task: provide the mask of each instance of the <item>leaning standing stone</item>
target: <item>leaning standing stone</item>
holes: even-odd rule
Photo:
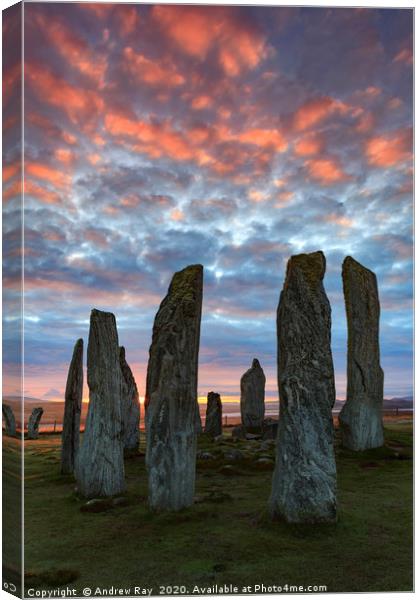
[[[115,316],[111,313],[94,309],[91,313],[87,360],[87,378],[89,389],[89,405],[82,445],[77,455],[76,476],[79,493],[86,498],[111,496],[123,492],[125,488],[124,475],[123,446],[122,391],[122,376],[119,357],[118,337]]]
[[[2,411],[5,424],[5,431],[6,435],[11,436],[16,436],[16,426],[15,417],[11,406],[3,403],[2,406]]]
[[[71,474],[74,470],[76,456],[79,448],[80,422],[82,402],[83,386],[83,340],[79,339],[75,345],[68,373],[65,395],[65,402],[62,437],[61,458],[61,474]]]
[[[339,420],[343,445],[351,450],[363,450],[382,446],[384,441],[382,418],[384,374],[380,365],[379,328],[380,307],[376,277],[374,273],[360,264],[351,257],[347,257],[343,263],[342,275],[348,328],[347,381],[347,400],[339,416]]]
[[[265,386],[266,378],[258,360],[254,358],[251,368],[247,370],[241,379],[240,384],[241,393],[240,404],[242,425],[247,430],[251,431],[256,430],[260,430],[263,426],[265,410]]]
[[[28,439],[38,439],[39,435],[39,424],[44,411],[42,407],[38,407],[33,409],[29,419],[28,426]]]
[[[129,451],[133,451],[138,450],[139,442],[139,437],[140,407],[138,389],[131,369],[126,360],[125,351],[125,347],[120,347],[120,362],[122,374],[122,404],[124,428],[124,450]]]
[[[332,522],[336,520],[336,469],[334,455],[332,409],[335,399],[334,371],[330,346],[331,323],[329,302],[324,290],[323,281],[326,263],[322,252],[292,256],[288,261],[286,277],[278,308],[277,319],[278,351],[278,380],[280,399],[280,416],[278,428],[276,465],[273,477],[270,504],[271,515],[275,518],[282,518],[289,522],[304,523]]]
[[[222,434],[222,403],[219,393],[209,392],[207,398],[207,404],[205,426],[204,432],[212,436],[212,437],[216,437]]]
[[[194,497],[196,457],[197,427],[197,379],[202,300],[203,270],[202,265],[194,265],[185,268],[173,276],[167,295],[160,306],[154,321],[152,343],[150,348],[145,397],[147,440],[146,461],[149,483],[149,504],[153,510],[178,510],[191,505]]]

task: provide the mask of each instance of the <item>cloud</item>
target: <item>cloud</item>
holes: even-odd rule
[[[402,63],[408,66],[412,65],[413,61],[413,54],[412,49],[408,48],[404,48],[396,54],[392,61],[395,63]]]
[[[81,124],[98,117],[99,113],[104,109],[104,102],[100,95],[95,91],[69,84],[66,80],[54,74],[47,68],[38,64],[32,63],[28,63],[25,67],[25,76],[31,87],[40,99],[66,113],[70,120],[75,124]]]
[[[305,165],[306,169],[310,177],[318,181],[324,185],[331,185],[337,183],[348,181],[351,177],[344,172],[335,158],[319,158],[315,159],[306,160]]]
[[[193,57],[203,60],[207,57],[211,50],[215,48],[218,58],[218,62],[225,74],[231,77],[236,77],[246,70],[255,68],[266,58],[268,51],[266,43],[262,35],[250,24],[237,17],[238,12],[225,7],[205,7],[157,5],[152,8],[152,16],[166,34],[176,45],[180,50]]]
[[[386,133],[386,134],[374,137],[368,140],[366,144],[365,151],[369,164],[379,167],[385,168],[397,166],[412,160],[412,129],[404,129]]]
[[[32,11],[31,18],[31,27],[36,25],[54,48],[70,66],[78,70],[81,74],[86,76],[101,87],[104,83],[104,79],[107,67],[107,61],[104,55],[94,52],[90,49],[88,44],[81,36],[77,34],[74,28],[70,29],[62,19],[48,17],[40,12],[36,12]]]
[[[293,119],[294,128],[298,131],[304,130],[314,126],[328,117],[335,114],[347,114],[352,109],[348,105],[341,101],[328,97],[318,97],[310,100],[304,103],[294,114]]]
[[[151,86],[170,87],[177,87],[182,85],[186,82],[184,76],[178,73],[173,63],[167,59],[167,60],[160,63],[156,60],[152,61],[143,55],[134,51],[131,47],[126,47],[123,52],[124,60],[124,67],[137,81],[141,81]]]

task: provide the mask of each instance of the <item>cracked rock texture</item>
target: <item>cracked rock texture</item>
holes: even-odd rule
[[[140,425],[140,406],[138,389],[131,369],[126,360],[125,348],[120,346],[120,363],[122,374],[122,404],[123,426],[123,437],[124,449],[128,451],[138,450],[140,438],[139,423]]]
[[[197,375],[202,303],[203,269],[202,265],[192,265],[176,273],[173,277],[167,294],[160,306],[154,321],[152,341],[149,353],[145,398],[147,442],[146,457],[149,485],[149,503],[151,508],[157,511],[166,510],[179,510],[193,504],[195,481],[197,430]]]
[[[222,404],[221,399],[219,394],[214,392],[209,392],[207,396],[207,404],[205,426],[204,433],[211,435],[212,437],[216,437],[222,434]]]
[[[123,452],[122,375],[120,364],[120,354],[115,316],[111,313],[94,309],[91,313],[87,358],[87,378],[89,389],[89,405],[82,445],[78,453],[76,464],[76,476],[79,493],[83,496],[89,498],[112,496],[122,493],[125,489]]]
[[[250,369],[245,372],[241,379],[240,384],[241,395],[240,400],[240,405],[242,425],[247,429],[261,429],[263,426],[265,410],[265,386],[266,378],[258,360],[254,358]]]
[[[11,436],[16,436],[16,425],[14,413],[12,408],[10,405],[3,403],[2,406],[2,412],[4,420],[5,426],[5,431],[6,435]]]
[[[295,523],[311,523],[332,522],[336,521],[336,468],[334,455],[332,410],[335,400],[334,372],[330,344],[331,326],[330,305],[323,286],[326,263],[322,252],[292,256],[288,261],[286,277],[278,308],[277,319],[278,351],[278,380],[280,400],[280,415],[278,430],[276,460],[269,506],[272,517]]]
[[[42,407],[37,407],[33,409],[31,414],[29,418],[28,427],[28,439],[38,439],[39,435],[39,424],[44,411]]]
[[[379,326],[380,308],[376,275],[349,256],[343,262],[342,275],[348,330],[347,367],[347,398],[339,416],[339,420],[343,445],[352,450],[362,450],[379,447],[384,444],[382,417],[384,375],[380,365]]]
[[[75,462],[79,447],[80,423],[83,388],[83,339],[78,339],[75,345],[68,373],[65,394],[65,400],[62,437],[61,454],[61,474],[70,474],[74,472]]]

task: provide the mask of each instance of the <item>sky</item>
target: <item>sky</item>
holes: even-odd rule
[[[267,376],[266,398],[276,400],[276,310],[289,256],[323,249],[327,262],[325,288],[332,307],[332,345],[338,398],[345,398],[347,330],[341,280],[341,262],[349,254],[377,274],[381,306],[381,361],[385,374],[385,397],[412,394],[412,256],[413,166],[412,147],[413,93],[412,12],[406,9],[371,9],[31,3],[25,5],[24,131],[25,135],[25,394],[47,401],[63,398],[68,366],[76,338],[83,337],[87,345],[90,312],[93,307],[116,314],[119,336],[143,397],[153,319],[174,272],[192,263],[204,264],[204,291],[199,370],[199,396],[213,389],[226,398],[239,397],[239,379],[257,356]],[[5,291],[6,304],[19,293],[18,269],[15,263],[18,241],[19,160],[12,149],[3,156]],[[5,134],[11,149],[19,89],[19,63],[17,53],[10,50],[5,62]],[[13,26],[5,20],[6,35],[12,35]],[[18,393],[12,379],[6,393]],[[16,355],[9,359],[11,373]]]

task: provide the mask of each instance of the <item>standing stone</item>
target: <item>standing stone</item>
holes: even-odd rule
[[[219,393],[209,392],[207,396],[207,404],[205,426],[204,432],[212,436],[212,437],[216,437],[222,434],[222,403]]]
[[[335,522],[336,518],[336,470],[334,454],[332,410],[335,400],[334,372],[330,345],[331,331],[331,310],[323,285],[326,262],[322,252],[292,256],[288,261],[286,277],[278,308],[277,319],[278,351],[278,381],[280,400],[280,416],[278,428],[276,465],[273,477],[270,504],[270,511],[273,518],[282,518],[289,522],[302,523]]]
[[[152,343],[150,348],[145,397],[147,440],[146,461],[149,483],[149,504],[153,510],[178,510],[191,505],[194,497],[197,435],[197,380],[202,301],[203,268],[200,264],[187,267],[173,276],[167,295],[161,304],[154,321]]]
[[[246,371],[242,377],[240,383],[241,394],[240,403],[242,425],[247,430],[251,431],[260,430],[263,426],[265,410],[265,386],[266,378],[258,360],[254,358],[251,368]]]
[[[28,427],[28,439],[38,439],[39,435],[39,424],[44,411],[42,407],[38,407],[33,409],[31,414],[29,418]]]
[[[203,431],[202,423],[201,419],[200,408],[198,401],[197,400],[196,407],[196,416],[195,421],[196,425],[195,429],[196,433],[201,434]]]
[[[118,337],[115,316],[111,313],[94,309],[91,313],[89,337],[87,353],[87,380],[89,388],[89,405],[82,445],[78,453],[76,464],[76,476],[79,494],[88,498],[110,496],[121,493],[125,490],[123,451],[122,378]]]
[[[139,429],[140,417],[140,406],[138,389],[132,372],[126,360],[124,347],[120,347],[120,363],[122,374],[122,410],[124,427],[123,432],[124,450],[129,452],[138,450],[140,435]]]
[[[74,470],[76,457],[79,447],[80,421],[82,404],[83,384],[83,339],[78,339],[75,345],[68,373],[65,394],[65,402],[63,422],[61,457],[61,474],[71,474]]]
[[[379,336],[379,326],[380,308],[376,275],[349,256],[343,262],[342,276],[348,327],[347,379],[347,400],[339,415],[339,420],[343,445],[347,448],[358,451],[382,446],[384,441],[382,418],[384,376],[380,363]]]
[[[2,406],[2,411],[5,424],[5,431],[6,435],[11,436],[16,436],[16,426],[15,417],[11,406],[3,403]]]

